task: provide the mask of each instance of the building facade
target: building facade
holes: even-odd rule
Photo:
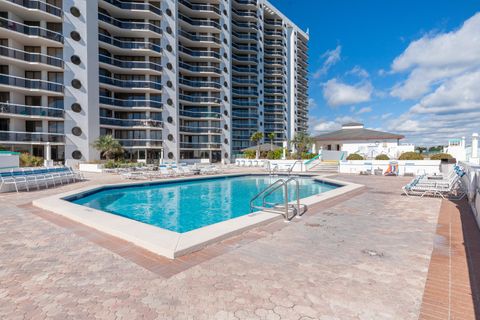
[[[307,131],[308,98],[307,65],[308,35],[265,0],[191,0],[131,1],[107,0],[48,0],[44,1],[0,0],[0,145],[5,149],[44,156],[48,147],[54,160],[96,161],[100,155],[91,145],[101,135],[111,135],[120,141],[130,158],[152,161],[163,159],[175,161],[190,159],[208,159],[213,162],[228,161],[243,149],[251,145],[250,136],[259,130],[267,136],[273,132],[276,145],[291,140],[296,132]]]

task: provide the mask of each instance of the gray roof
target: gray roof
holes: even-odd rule
[[[315,137],[315,141],[345,141],[350,140],[350,141],[373,140],[399,139],[404,139],[403,135],[373,130],[362,128],[358,128],[356,129],[343,129],[336,131],[324,134],[319,135]]]
[[[273,147],[270,143],[264,143],[266,144],[260,144],[260,151],[268,151],[280,149],[282,148],[274,144],[273,143]],[[252,150],[256,151],[257,150],[257,146],[256,145],[240,150],[243,151]]]

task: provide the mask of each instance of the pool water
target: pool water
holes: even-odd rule
[[[274,177],[260,176],[241,176],[204,179],[176,182],[151,184],[127,187],[115,187],[104,189],[70,200],[71,202],[107,212],[173,231],[181,233],[244,215],[250,213],[250,200],[259,192],[278,179]],[[303,177],[298,179],[300,184],[300,198],[303,198],[328,191],[339,187],[334,185]],[[267,197],[268,202],[281,203],[283,198],[282,187]],[[296,196],[296,188],[289,188],[289,201],[294,200]]]

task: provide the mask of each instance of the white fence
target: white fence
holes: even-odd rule
[[[347,160],[345,161],[340,161],[339,172],[342,173],[358,174],[363,171],[369,171],[373,174],[374,170],[381,169],[383,174],[392,162],[398,163],[399,169],[399,175],[408,175],[431,174],[436,174],[440,173],[440,160],[365,160]]]
[[[1,151],[0,154],[0,171],[2,171],[14,169],[19,167],[19,153],[9,152],[5,151]]]
[[[466,190],[465,190],[471,207],[478,225],[480,226],[480,216],[479,218],[480,212],[480,165],[476,165],[474,164],[461,162],[460,165],[464,167],[466,174],[463,178],[463,182],[465,186]]]

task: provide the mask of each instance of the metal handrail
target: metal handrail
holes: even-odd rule
[[[290,176],[290,175],[294,168],[297,163],[300,163],[301,165],[301,170],[303,167],[303,160],[296,160],[293,164],[287,171],[288,176]]]
[[[280,179],[271,184],[266,188],[255,195],[250,201],[250,208],[252,211],[255,207],[253,204],[254,201],[260,197],[260,196],[279,183],[285,184],[283,183],[286,182],[282,179]]]
[[[285,181],[284,184],[286,187],[287,191],[286,196],[288,195],[288,183],[292,181],[296,182],[296,193],[297,211],[295,215],[299,212],[300,208],[300,191],[299,182],[297,178],[295,177],[291,177]],[[265,201],[266,197],[267,197],[279,188],[280,186],[277,187],[269,189],[271,190],[263,196],[263,206],[270,205],[276,205],[273,203],[269,203]],[[286,197],[286,201],[285,202],[287,206],[288,204],[288,197]],[[301,215],[304,213],[302,212],[303,213],[299,215]]]

